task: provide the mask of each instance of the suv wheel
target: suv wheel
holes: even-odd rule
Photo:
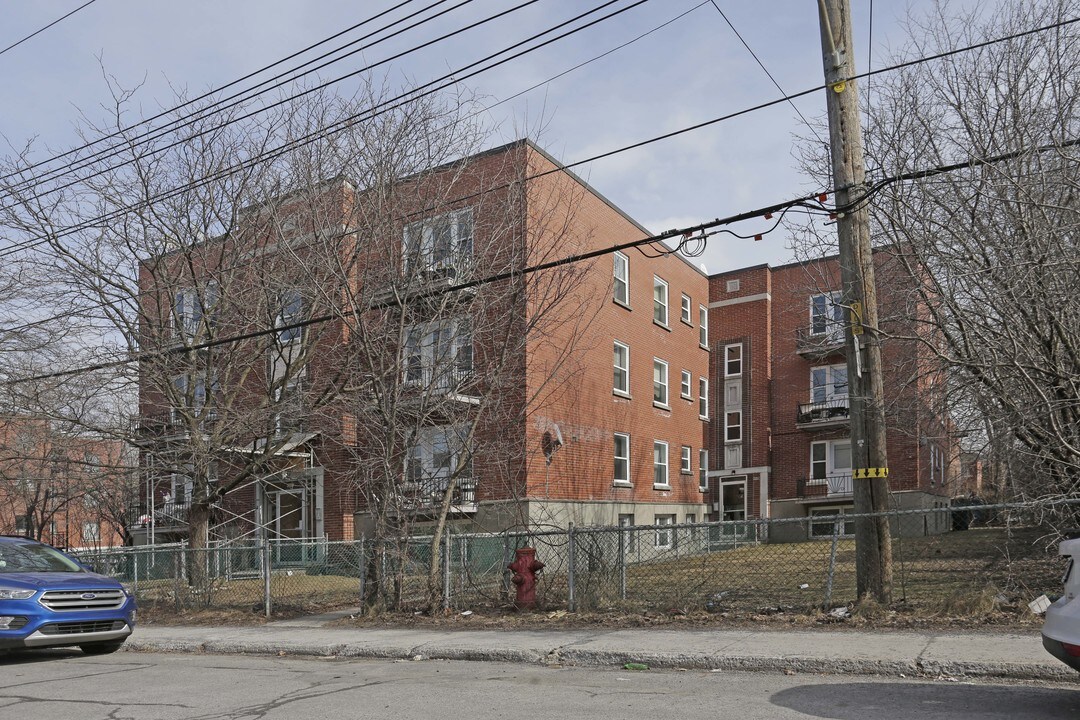
[[[83,644],[79,646],[83,653],[90,655],[99,655],[113,653],[120,649],[123,645],[123,641],[117,642],[104,642]]]

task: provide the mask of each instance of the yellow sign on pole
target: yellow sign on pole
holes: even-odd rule
[[[888,468],[865,468],[855,469],[852,477],[856,479],[887,478],[889,472]]]
[[[852,331],[853,335],[859,335],[863,334],[862,317],[862,304],[856,301],[851,303],[850,307],[850,311]]]

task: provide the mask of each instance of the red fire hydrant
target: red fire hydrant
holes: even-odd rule
[[[530,609],[536,607],[536,587],[537,575],[544,567],[544,563],[535,559],[535,549],[531,547],[517,548],[515,560],[507,567],[514,572],[512,581],[516,588],[515,606],[519,609]]]

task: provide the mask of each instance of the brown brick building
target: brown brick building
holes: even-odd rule
[[[143,336],[149,348],[169,348],[243,334],[245,341],[166,355],[171,366],[144,370],[140,386],[141,442],[147,508],[158,541],[185,535],[197,505],[209,512],[208,537],[349,538],[372,529],[377,508],[404,528],[425,525],[448,497],[451,521],[463,529],[494,531],[517,525],[669,524],[704,519],[700,488],[708,462],[703,419],[709,416],[708,278],[681,257],[646,247],[530,273],[525,268],[648,236],[643,228],[533,144],[522,140],[402,181],[386,191],[398,199],[388,210],[383,196],[341,180],[322,184],[303,202],[273,197],[246,211],[230,234],[143,262]],[[501,280],[452,291],[459,283],[495,275]],[[295,329],[297,321],[321,316],[327,321]],[[337,264],[348,271],[335,277],[326,268]]]
[[[845,316],[839,303],[839,259],[835,256],[772,268],[765,264],[710,276],[710,337],[716,409],[708,430],[712,462],[707,497],[713,519],[737,520],[746,517],[801,517],[849,512],[852,508],[852,476],[844,336]],[[923,345],[913,338],[919,322],[912,320],[902,272],[885,251],[875,253],[884,336],[882,347],[892,505],[901,509],[945,506],[953,490],[957,452],[944,402],[944,378]],[[831,524],[809,525],[809,534],[831,534]],[[943,525],[925,528],[928,533],[947,530]],[[786,532],[806,533],[792,525]]]

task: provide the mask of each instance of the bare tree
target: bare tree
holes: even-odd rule
[[[907,268],[922,313],[913,318],[923,327],[918,339],[949,369],[953,414],[973,443],[983,437],[1007,453],[1003,464],[1025,469],[1009,478],[1013,491],[1024,497],[1075,497],[1080,488],[1080,308],[1075,288],[1080,275],[1077,200],[1080,160],[1070,143],[1080,134],[1080,101],[1076,85],[1080,72],[1080,37],[1071,25],[900,70],[873,83],[867,158],[885,176],[970,161],[970,168],[883,187],[871,201],[877,241],[891,243]],[[911,19],[908,57],[929,55],[1073,18],[1080,9],[1075,0],[1043,0],[1032,3],[1010,3],[988,13],[978,10],[959,12],[942,2],[924,19]]]

